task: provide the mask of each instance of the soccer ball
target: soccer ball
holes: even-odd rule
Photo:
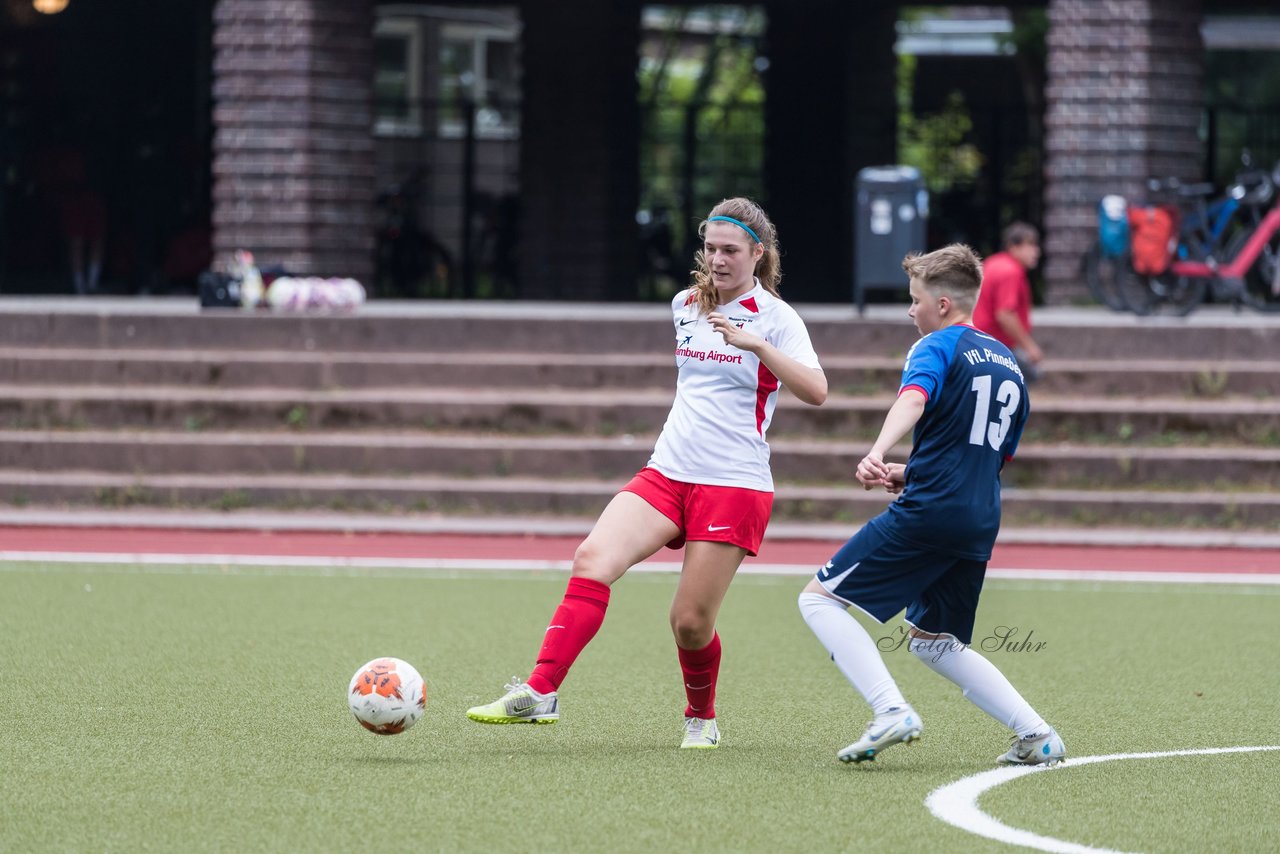
[[[425,681],[414,667],[399,659],[386,657],[373,660],[360,667],[351,679],[347,692],[349,708],[359,723],[368,730],[378,735],[394,735],[409,729],[424,713],[426,702]]]

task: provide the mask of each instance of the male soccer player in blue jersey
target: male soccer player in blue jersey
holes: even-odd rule
[[[909,648],[925,665],[957,684],[969,700],[1015,733],[1014,745],[996,761],[1007,764],[1057,764],[1065,755],[1064,743],[991,662],[969,647],[984,573],[1000,525],[1000,470],[1016,449],[1030,409],[1026,386],[1014,355],[1006,346],[969,324],[982,280],[981,259],[967,246],[954,244],[924,255],[909,255],[902,264],[910,278],[911,316],[922,336],[907,354],[900,390],[875,443],[857,467],[856,478],[867,489],[882,487],[899,498],[852,537],[807,585],[798,599],[801,613],[841,671],[872,707],[874,717],[861,738],[837,753],[844,763],[872,760],[887,747],[919,738],[923,728],[919,714],[904,700],[869,633],[847,612],[850,604],[883,624],[905,607],[911,638]],[[913,430],[912,448],[907,464],[886,463],[884,457],[907,432]]]

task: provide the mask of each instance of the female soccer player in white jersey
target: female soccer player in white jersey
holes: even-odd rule
[[[1015,357],[1007,347],[969,323],[982,280],[981,262],[969,247],[955,244],[921,256],[908,256],[902,265],[910,277],[911,316],[922,336],[909,351],[897,400],[889,409],[878,438],[856,469],[856,478],[867,490],[880,485],[900,497],[850,539],[808,584],[798,599],[801,613],[840,670],[872,707],[874,718],[860,739],[837,753],[844,763],[871,760],[887,747],[917,739],[923,731],[919,715],[908,705],[889,673],[871,636],[846,610],[852,605],[882,623],[906,608],[911,650],[919,660],[960,687],[965,697],[1015,733],[1014,745],[998,761],[1008,764],[1056,764],[1066,754],[1062,741],[992,663],[969,647],[985,570],[1000,524],[1000,470],[1016,449],[1030,409],[1026,386]],[[883,458],[907,432],[914,431],[908,464],[887,464]]]
[[[705,245],[698,256],[693,285],[675,296],[672,310],[678,380],[675,400],[648,464],[611,500],[574,556],[571,579],[547,629],[531,675],[525,684],[516,680],[499,700],[468,710],[470,720],[493,724],[525,723],[548,724],[558,720],[558,691],[574,661],[602,625],[612,585],[632,566],[666,547],[684,549],[683,567],[669,614],[686,692],[683,748],[716,748],[720,739],[714,702],[721,652],[715,621],[727,589],[745,556],[757,554],[771,511],[773,488],[766,437],[781,384],[806,404],[821,405],[827,397],[827,382],[801,318],[779,297],[780,261],[775,227],[758,205],[742,197],[718,203],[699,228]]]

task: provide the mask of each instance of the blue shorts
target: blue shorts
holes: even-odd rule
[[[971,643],[976,612],[987,563],[901,543],[885,535],[882,523],[872,520],[844,545],[815,577],[828,593],[860,609],[882,624],[907,607],[906,621],[923,632],[952,635],[965,644]]]

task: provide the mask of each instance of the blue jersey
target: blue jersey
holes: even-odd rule
[[[1015,452],[1029,412],[1029,400],[1024,379],[1014,356],[1004,344],[969,325],[953,325],[924,336],[909,350],[902,378],[901,389],[914,388],[926,395],[926,407],[914,430],[913,445],[906,469],[906,486],[898,499],[878,520],[887,535],[909,544],[971,559],[988,560],[1001,522],[999,475],[1003,464]]]

